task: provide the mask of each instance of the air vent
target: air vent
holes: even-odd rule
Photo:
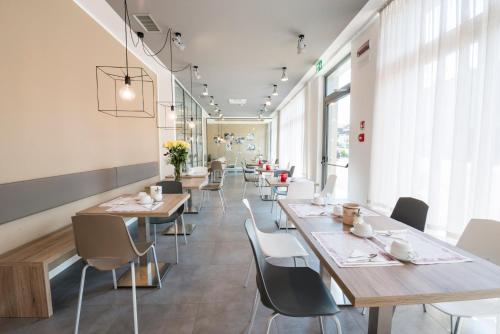
[[[161,32],[161,31],[157,24],[151,16],[152,15],[146,14],[134,14],[133,16],[144,30],[147,32]]]
[[[238,105],[242,106],[246,104],[247,103],[247,99],[242,98],[238,99],[231,98],[228,100],[230,104],[234,105]]]

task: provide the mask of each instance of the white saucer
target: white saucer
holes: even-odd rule
[[[374,236],[375,234],[375,233],[373,230],[371,234],[367,236],[363,236],[356,233],[354,227],[352,228],[350,228],[350,232],[354,235],[361,238],[370,238]]]
[[[400,261],[405,262],[409,262],[415,259],[413,258],[415,257],[409,257],[403,258],[395,255],[390,252],[390,246],[386,246],[385,249],[386,252],[391,256]]]

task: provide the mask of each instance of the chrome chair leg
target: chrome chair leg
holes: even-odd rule
[[[154,242],[155,246],[157,243],[157,237],[156,224],[152,224],[153,226]]]
[[[182,216],[181,214],[180,218],[182,226],[183,233],[184,235],[185,245],[187,245],[187,241],[186,230],[184,220],[183,214]]]
[[[273,313],[270,317],[268,321],[267,329],[266,334],[269,334],[270,332],[270,328],[273,321],[278,315],[278,313]]]
[[[157,258],[155,247],[156,246],[152,246],[152,251],[155,265],[159,288],[163,287],[162,286],[162,284],[159,269]]]
[[[427,312],[426,305],[424,304],[422,304],[423,308],[423,312],[426,313]]]
[[[225,213],[225,208],[224,203],[223,196],[220,190],[218,192],[220,198],[223,211],[224,215]]]
[[[250,334],[253,327],[254,322],[258,308],[259,302],[259,291],[257,288],[252,309],[252,314],[251,319],[249,325],[247,334]]]
[[[130,264],[131,264],[131,271],[132,289],[133,309],[134,330],[134,334],[138,334],[138,329],[137,308],[137,304],[136,289],[135,268],[135,264],[133,260]]]
[[[320,328],[321,334],[324,334],[325,332],[323,317],[321,315],[319,318]]]
[[[113,283],[113,287],[115,291],[117,288],[116,272],[115,269],[112,269]]]
[[[77,311],[75,325],[74,334],[78,334],[79,327],[79,323],[81,310],[82,302],[84,287],[86,272],[87,268],[88,270],[89,265],[85,265],[83,269],[82,269],[80,286],[79,293],[77,308]]]
[[[455,327],[453,333],[454,334],[458,334],[458,332],[460,324],[461,317],[457,317],[457,319],[455,323]]]
[[[367,311],[367,308],[365,307],[363,307],[361,313],[363,316],[366,315]]]
[[[249,265],[247,274],[246,279],[244,285],[245,289],[248,285],[249,280],[251,273],[251,271],[253,267],[254,262],[252,260]]]
[[[337,316],[335,315],[332,316],[335,322],[337,330],[337,334],[342,334],[342,331],[340,322]]]
[[[177,221],[174,222],[175,237],[175,241],[176,257],[176,264],[180,263],[179,262],[178,249],[178,228]]]
[[[243,194],[242,198],[244,199],[245,197],[247,185],[247,183],[245,180],[244,185]]]

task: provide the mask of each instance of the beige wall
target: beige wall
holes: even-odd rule
[[[73,2],[68,0],[49,0],[45,1],[29,0],[1,0],[0,5],[0,26],[5,33],[3,37],[3,47],[0,53],[0,93],[0,155],[2,159],[0,167],[0,184],[23,180],[158,160],[158,132],[153,119],[116,118],[97,112],[95,66],[100,65],[124,66],[124,50],[122,46]],[[78,210],[114,195],[127,191],[135,191],[153,179],[66,205],[15,221],[0,225],[0,253],[70,223],[70,217]],[[131,54],[129,58],[131,66],[144,66]],[[148,73],[156,80],[153,72]],[[19,17],[23,18],[20,25]]]
[[[238,162],[244,159],[247,160],[253,160],[259,152],[262,153],[265,158],[267,158],[269,149],[268,144],[269,136],[268,124],[251,124],[246,123],[242,124],[222,124],[222,130],[219,130],[219,125],[213,124],[207,124],[207,154],[210,154],[212,159],[215,159],[224,156],[228,162],[233,163],[240,152]],[[235,137],[246,137],[248,133],[252,132],[255,134],[255,138],[252,143],[256,145],[256,151],[247,151],[247,143],[241,144],[234,144],[231,151],[226,150],[225,144],[220,144],[218,145],[214,143],[213,137],[218,135],[221,131],[221,136],[226,132],[230,132],[234,133]]]

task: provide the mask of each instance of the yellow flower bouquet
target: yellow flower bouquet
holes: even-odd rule
[[[165,154],[168,158],[169,163],[173,165],[175,169],[175,180],[180,182],[181,176],[181,170],[182,166],[186,163],[189,150],[190,146],[187,142],[180,140],[167,140],[163,146],[168,150]]]

